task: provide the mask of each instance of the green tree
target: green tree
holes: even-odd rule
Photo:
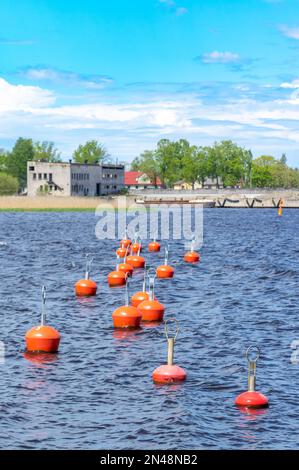
[[[157,160],[155,151],[144,151],[140,156],[139,158],[138,171],[144,172],[149,178],[152,184],[156,185],[157,187],[157,183],[160,171],[159,170],[159,164]]]
[[[34,143],[34,159],[37,160],[43,160],[49,162],[60,162],[61,160],[61,155],[55,147],[53,142],[45,141],[41,142],[38,141]]]
[[[201,148],[194,146],[189,148],[189,150],[185,155],[183,159],[183,168],[182,172],[183,180],[192,185],[193,190],[196,182],[201,182],[203,186],[205,180],[208,175],[208,170],[207,153]]]
[[[4,173],[7,169],[7,162],[9,153],[2,149],[0,149],[0,171],[4,171]]]
[[[95,140],[90,140],[92,141],[87,141],[84,145],[80,145],[73,153],[73,157],[76,163],[83,163],[87,162],[89,164],[95,164],[103,162],[108,158],[108,154],[106,148],[102,144]]]
[[[1,172],[0,173],[0,195],[9,195],[16,194],[18,190],[19,184],[17,178],[14,177],[8,174]]]
[[[32,140],[33,139],[19,138],[16,142],[12,150],[9,154],[7,160],[7,173],[8,173],[18,179],[20,189],[21,188],[25,188],[27,183],[27,162],[34,160],[34,148]]]
[[[140,167],[141,161],[140,157],[135,157],[131,163],[130,168],[131,171],[140,171]]]

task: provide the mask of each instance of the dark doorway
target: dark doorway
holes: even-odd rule
[[[96,195],[99,196],[101,195],[101,183],[97,183],[96,186]]]

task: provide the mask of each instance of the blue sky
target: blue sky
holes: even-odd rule
[[[10,148],[18,136],[27,136],[39,140],[53,140],[65,159],[69,157],[78,144],[93,138],[103,142],[113,157],[129,161],[145,149],[153,149],[160,138],[178,139],[182,137],[197,145],[210,145],[216,140],[229,138],[253,151],[254,155],[271,154],[278,157],[285,152],[291,165],[299,166],[299,37],[299,0],[109,0],[0,0],[1,31],[0,36],[0,147]]]

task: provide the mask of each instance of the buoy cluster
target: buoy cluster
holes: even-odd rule
[[[108,283],[110,287],[118,287],[125,286],[125,300],[124,304],[115,309],[112,315],[113,326],[117,330],[139,329],[143,322],[160,323],[164,320],[165,325],[165,334],[167,341],[167,363],[156,368],[152,375],[153,382],[157,384],[172,384],[184,382],[187,376],[184,369],[174,363],[174,347],[179,331],[179,323],[176,318],[164,319],[165,306],[156,299],[155,292],[155,278],[173,278],[175,269],[169,265],[169,251],[168,244],[165,248],[165,255],[164,264],[155,268],[147,269],[145,258],[139,254],[144,250],[141,241],[136,235],[134,243],[126,236],[120,243],[120,247],[116,250],[117,262],[115,269],[108,274]],[[43,286],[42,295],[41,320],[39,325],[30,329],[25,335],[26,347],[26,354],[36,354],[54,353],[58,352],[61,336],[57,330],[46,324],[46,313],[45,309],[46,297],[46,290]],[[268,407],[269,402],[266,396],[255,390],[256,380],[256,365],[261,353],[257,346],[250,346],[245,353],[248,363],[248,390],[240,394],[235,400],[235,405],[241,408],[252,409]],[[86,297],[95,296],[97,292],[97,283],[90,279],[90,270],[94,259],[86,254],[86,265],[85,278],[75,283],[75,294],[79,297]],[[144,269],[142,289],[131,296],[129,292],[130,280],[135,270]],[[194,247],[192,242],[191,250],[184,255],[184,261],[188,263],[199,263],[200,255],[194,251]],[[148,252],[160,252],[161,246],[156,239],[148,244]],[[169,332],[169,324],[176,324],[174,335]],[[252,358],[253,351],[257,354]],[[123,263],[119,262],[122,257]]]

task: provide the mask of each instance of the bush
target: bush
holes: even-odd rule
[[[17,178],[14,177],[5,173],[1,172],[0,175],[0,195],[12,195],[17,193],[18,191],[19,186]]]

